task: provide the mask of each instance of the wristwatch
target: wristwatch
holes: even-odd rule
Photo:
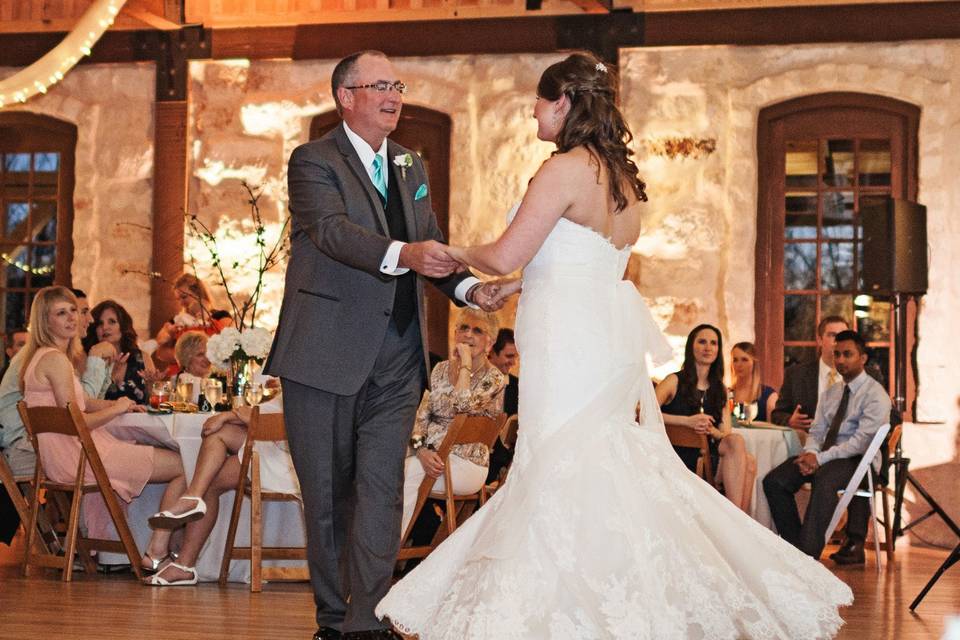
[[[426,444],[426,440],[424,436],[420,435],[413,435],[410,440],[409,444],[412,450],[416,452]]]

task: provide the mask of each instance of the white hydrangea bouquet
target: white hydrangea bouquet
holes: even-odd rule
[[[236,364],[244,364],[253,359],[257,364],[261,364],[268,354],[272,343],[272,336],[266,329],[255,327],[248,328],[241,332],[233,327],[227,327],[218,334],[208,337],[206,356],[216,368],[225,370],[233,369]]]

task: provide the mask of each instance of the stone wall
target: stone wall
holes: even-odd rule
[[[142,334],[148,330],[150,287],[147,277],[132,274],[122,275],[125,270],[147,272],[151,269],[152,246],[152,205],[155,72],[153,63],[78,66],[47,94],[33,98],[27,104],[9,108],[49,116],[75,124],[78,129],[75,172],[72,280],[74,286],[85,290],[94,302],[111,297],[126,307],[133,316],[136,329]],[[0,75],[8,75],[12,70],[0,70]]]

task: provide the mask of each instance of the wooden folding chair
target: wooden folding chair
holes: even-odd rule
[[[49,494],[62,493],[71,495],[69,514],[63,547],[65,551],[62,556],[51,553],[35,552],[35,540],[40,507],[39,500],[33,500],[29,510],[23,572],[26,576],[31,565],[62,569],[64,582],[72,580],[74,554],[79,551],[78,556],[89,574],[96,570],[88,551],[97,550],[126,554],[137,578],[141,579],[140,554],[91,436],[82,412],[72,403],[65,408],[53,407],[27,407],[22,400],[18,405],[18,410],[38,456],[33,484],[37,492],[43,487]],[[59,434],[77,438],[81,448],[76,476],[72,483],[57,483],[45,478],[40,459],[39,435],[44,433]],[[120,541],[88,538],[79,535],[80,508],[83,495],[100,492],[119,537]],[[94,483],[86,483],[84,479],[88,463],[94,477]]]
[[[508,449],[513,450],[515,446],[518,435],[518,417],[516,413],[508,417],[500,431],[499,438],[501,443]],[[484,485],[481,489],[481,503],[485,502],[490,497],[502,486],[509,471],[509,464],[501,469],[497,478],[491,482]]]
[[[890,482],[888,477],[885,483],[882,478],[874,488],[881,493],[881,498],[883,514],[883,519],[880,521],[883,526],[885,536],[883,545],[890,563],[894,560],[896,537],[893,533],[892,525],[893,521],[889,501],[889,497],[895,493],[893,489],[889,487]],[[902,424],[899,424],[891,430],[887,440],[887,444],[886,449],[888,453],[896,450],[896,448],[902,435]],[[889,460],[884,459],[883,464],[889,464]]]
[[[715,475],[710,454],[708,437],[704,434],[700,434],[687,427],[672,425],[665,425],[666,433],[671,444],[676,447],[684,447],[700,449],[700,456],[697,467],[697,473],[712,486],[716,487]]]
[[[256,405],[252,410],[243,453],[239,477],[229,524],[219,579],[219,585],[226,586],[231,559],[250,560],[251,571],[250,592],[262,592],[262,580],[305,580],[309,578],[306,568],[296,567],[262,567],[262,560],[306,560],[306,547],[263,547],[263,524],[262,501],[291,501],[300,502],[300,497],[294,494],[264,491],[261,482],[260,455],[254,446],[256,442],[287,442],[283,413],[261,413]],[[234,544],[244,496],[250,496],[250,546],[240,548]]]
[[[443,520],[446,524],[446,535],[452,534],[456,529],[459,515],[461,520],[466,518],[472,511],[466,512],[457,508],[457,504],[464,505],[478,501],[482,507],[487,497],[482,490],[472,494],[460,495],[454,494],[449,462],[452,446],[462,444],[481,443],[491,447],[501,431],[507,419],[506,414],[500,414],[495,418],[462,414],[456,416],[437,450],[438,455],[444,462],[446,470],[444,474],[445,491],[441,493],[431,492],[436,479],[425,476],[421,483],[412,516],[406,530],[403,533],[401,545],[410,536],[417,518],[428,498],[443,500],[445,504]],[[397,560],[426,557],[440,541],[436,537],[430,546],[408,547],[401,547]]]
[[[29,502],[20,489],[21,484],[29,484],[33,479],[33,475],[27,476],[15,476],[4,455],[0,452],[0,482],[6,490],[13,504],[20,519],[21,524],[25,527],[29,520]]]
[[[878,575],[881,569],[881,556],[874,497],[875,489],[871,467],[873,461],[880,449],[890,429],[890,425],[886,424],[881,426],[873,438],[845,489],[838,491],[839,500],[825,534],[825,543],[829,543],[831,536],[838,525],[841,518],[854,497],[863,497],[869,499],[871,518],[873,527],[874,543]],[[865,491],[859,488],[865,477],[868,486]]]

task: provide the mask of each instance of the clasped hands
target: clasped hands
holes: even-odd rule
[[[807,451],[798,456],[795,460],[795,464],[797,465],[801,473],[805,476],[814,474],[820,466],[815,452]]]
[[[454,255],[455,249],[433,240],[405,244],[401,250],[399,266],[411,269],[427,277],[442,278],[467,269],[467,265],[457,259]],[[488,312],[495,311],[501,308],[508,297],[519,291],[519,281],[504,280],[486,282],[472,287],[467,294],[467,301]]]

